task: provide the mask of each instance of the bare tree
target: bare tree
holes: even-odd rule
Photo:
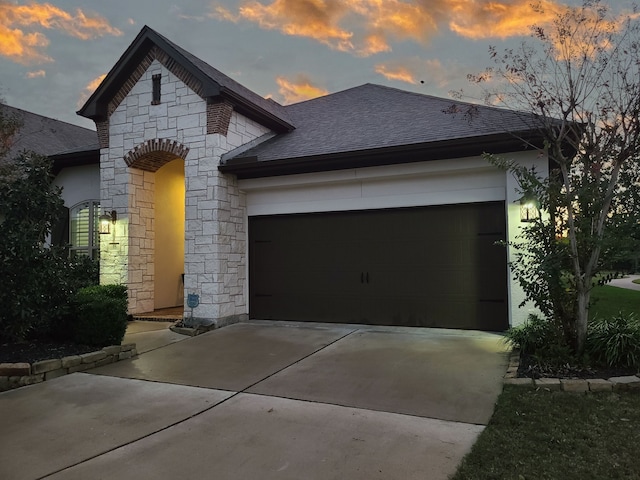
[[[562,325],[567,342],[579,353],[583,353],[587,334],[589,303],[594,281],[601,267],[608,229],[622,213],[638,220],[637,204],[626,206],[620,201],[620,193],[639,188],[640,120],[640,14],[634,10],[614,15],[609,6],[598,0],[590,0],[577,7],[558,7],[552,22],[532,27],[532,38],[515,49],[500,51],[492,47],[489,54],[496,65],[479,75],[471,75],[469,80],[482,85],[489,103],[534,114],[545,142],[544,149],[553,163],[550,179],[539,179],[534,172],[526,172],[513,163],[503,161],[502,166],[513,171],[520,182],[523,192],[534,191],[550,216],[542,221],[553,223],[552,229],[539,228],[533,235],[561,234],[564,239],[542,239],[538,246],[547,244],[566,256],[555,266],[566,269],[555,277],[564,282],[564,292],[550,300],[553,313]],[[521,278],[528,300],[536,301],[536,296],[553,296],[557,286],[536,284],[538,279]],[[531,275],[531,266],[520,271],[521,276]],[[541,4],[533,7],[544,14]],[[572,301],[567,307],[567,290]],[[563,241],[567,248],[556,249]]]

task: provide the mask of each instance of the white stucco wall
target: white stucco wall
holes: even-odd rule
[[[100,198],[100,168],[98,164],[92,165],[84,165],[73,167],[69,167],[62,169],[54,179],[54,184],[63,188],[62,195],[65,206],[69,208],[83,201]]]
[[[518,185],[513,175],[506,172],[506,188],[507,226],[508,240],[511,242],[517,242],[523,224],[520,219],[520,199],[522,194],[518,193]],[[526,320],[530,313],[538,312],[530,302],[520,308],[520,305],[525,297],[523,290],[517,282],[512,278],[509,287],[509,292],[510,310],[511,316],[510,320],[512,326],[520,325]],[[534,167],[540,176],[547,177],[549,173],[549,164],[548,157],[535,152],[525,152],[510,154],[509,157],[515,160],[520,164],[529,168]],[[509,250],[509,261],[514,261],[514,251],[511,247]]]

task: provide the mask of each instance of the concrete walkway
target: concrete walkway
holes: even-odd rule
[[[626,275],[625,277],[617,279],[612,280],[609,285],[617,287],[640,291],[640,284],[633,283],[634,280],[640,279],[640,275]]]
[[[161,347],[187,339],[188,337],[173,332],[168,328],[175,322],[143,321],[139,321],[135,321],[129,322],[125,336],[123,340],[122,344],[135,343],[139,354],[151,351]]]
[[[252,322],[234,325],[193,338],[186,338],[148,351],[137,358],[0,394],[0,421],[4,428],[0,440],[0,478],[23,479],[176,478],[259,479],[447,479],[487,423],[499,392],[507,361],[501,337],[485,333],[419,329]],[[158,335],[161,329],[129,335]]]

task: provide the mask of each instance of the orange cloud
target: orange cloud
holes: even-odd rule
[[[412,84],[422,83],[428,86],[435,86],[440,88],[449,87],[462,79],[466,81],[466,75],[464,67],[454,62],[450,62],[443,65],[441,61],[437,59],[430,59],[426,60],[416,57],[406,59],[398,60],[385,63],[380,63],[375,66],[375,71],[390,80],[399,81]]]
[[[287,35],[311,38],[336,50],[356,53],[360,57],[391,50],[388,37],[403,39],[413,38],[423,40],[428,38],[430,30],[435,27],[435,23],[429,11],[418,4],[399,0],[274,0],[267,5],[254,0],[248,0],[240,5],[237,14],[219,5],[214,6],[212,16],[221,20],[235,22],[243,20],[255,23],[264,29],[277,30]],[[348,23],[350,28],[342,27],[342,23]]]
[[[46,76],[46,71],[44,70],[39,70],[35,71],[27,72],[26,77],[26,78],[30,79],[35,78],[42,78]]]
[[[531,0],[510,0],[478,2],[466,0],[459,2],[458,6],[452,9],[449,25],[450,30],[459,35],[470,39],[505,38],[530,34],[530,25],[535,24],[545,25],[553,21],[557,14],[566,11],[568,7],[560,3],[548,0],[539,1],[536,7],[532,6]]]
[[[49,45],[49,41],[42,33],[34,33],[26,34],[22,31],[18,29],[10,29],[0,23],[0,55],[4,56],[19,63],[39,63],[53,60],[39,50]]]
[[[379,64],[375,66],[375,71],[390,80],[394,80],[412,84],[417,84],[418,82],[414,73],[410,69],[405,66],[401,65],[391,65]]]
[[[328,91],[322,88],[315,86],[307,76],[299,73],[294,80],[288,80],[287,78],[280,76],[275,79],[279,87],[279,93],[284,99],[284,104],[295,103],[314,98],[328,94]]]
[[[432,9],[417,3],[395,0],[350,0],[349,4],[353,7],[353,12],[361,16],[363,20],[364,40],[357,53],[364,56],[370,55],[385,51],[390,51],[389,39],[406,40],[411,39],[423,43],[427,42],[432,35],[438,31],[438,23]]]
[[[43,29],[55,29],[79,39],[86,40],[106,35],[122,35],[121,31],[111,26],[107,20],[97,15],[87,16],[82,10],[78,9],[72,14],[49,3],[39,3],[33,2],[27,5],[19,5],[0,0],[0,54],[18,63],[28,64],[52,61],[42,50],[50,44],[48,38],[40,31],[25,31],[26,27],[32,30]]]
[[[566,4],[555,0],[296,0],[268,0],[264,3],[258,0],[244,0],[236,12],[218,5],[214,6],[212,16],[221,20],[234,22],[247,21],[257,24],[260,28],[279,31],[285,34],[310,38],[337,50],[364,56],[391,51],[392,41],[412,41],[424,44],[441,31],[447,29],[462,37],[470,39],[505,38],[530,35],[530,25],[548,26],[557,16],[570,10]]]
[[[351,42],[352,33],[339,28],[338,23],[348,11],[343,2],[338,0],[274,0],[271,4],[265,5],[256,1],[246,1],[240,7],[237,16],[223,7],[217,6],[214,10],[214,16],[223,20],[232,21],[246,20],[256,23],[263,29],[278,30],[287,35],[311,38],[339,50],[347,51],[353,49]]]
[[[81,108],[87,100],[99,86],[102,82],[106,76],[106,74],[102,74],[97,77],[87,84],[87,85],[82,92],[79,99],[77,103],[77,108]]]

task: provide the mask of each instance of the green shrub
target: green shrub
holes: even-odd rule
[[[520,348],[523,355],[534,355],[539,351],[547,346],[551,341],[556,342],[557,335],[553,324],[544,318],[531,314],[526,321],[522,325],[508,329],[505,333],[506,340],[511,346]]]
[[[119,345],[124,337],[127,325],[127,290],[125,285],[103,285],[101,286],[92,286],[81,289],[75,296],[75,307],[76,317],[71,328],[73,341],[80,344],[92,345],[101,347],[109,345]]]
[[[81,288],[98,285],[99,283],[99,262],[87,256],[78,256],[67,260],[66,273],[67,283],[69,290],[73,293],[77,293]]]
[[[55,219],[59,218],[63,205],[59,187],[54,186],[50,160],[32,153],[24,152],[11,161],[0,162],[0,216],[3,220],[0,230],[0,277],[2,281],[0,292],[0,341],[21,341],[33,334],[48,331],[51,321],[63,314],[68,298],[60,281],[63,270],[64,257],[58,249],[45,247],[44,241]]]
[[[620,313],[610,318],[596,319],[590,323],[587,340],[587,350],[592,358],[599,363],[611,367],[619,367],[623,368],[632,367],[640,368],[640,322],[634,314],[626,314]]]
[[[519,347],[521,351],[521,355],[531,357],[541,366],[556,366],[576,363],[576,358],[572,353],[571,349],[565,342],[565,338],[556,324],[542,317],[531,314],[523,325],[511,328],[505,332],[505,341],[514,347]]]

